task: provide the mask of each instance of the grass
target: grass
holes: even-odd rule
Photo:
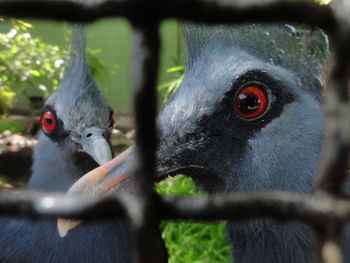
[[[7,120],[0,120],[0,133],[1,133],[6,130],[10,130],[13,133],[23,132],[25,130],[25,126],[22,124],[15,121]]]
[[[161,226],[162,236],[168,249],[169,257],[169,263],[227,263],[231,262],[231,246],[225,235],[225,227],[226,223],[221,221],[216,223],[203,223],[181,222],[167,222],[162,222]],[[175,177],[170,177],[156,185],[156,191],[162,194],[182,195],[187,194],[191,195],[198,194],[191,179],[181,176],[177,176]]]

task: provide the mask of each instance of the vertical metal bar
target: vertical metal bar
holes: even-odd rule
[[[165,247],[159,229],[159,219],[157,213],[157,200],[153,192],[155,168],[156,134],[155,120],[156,116],[156,84],[159,61],[159,50],[160,46],[159,33],[159,21],[151,23],[146,21],[144,24],[134,23],[133,75],[132,76],[134,96],[134,108],[136,133],[135,138],[136,144],[135,149],[136,155],[134,175],[135,177],[136,197],[139,205],[136,209],[136,214],[131,215],[131,227],[133,234],[132,238],[134,246],[134,262],[140,263],[143,262],[151,263],[162,262],[167,262],[167,256]]]
[[[338,224],[334,222],[329,223],[314,228],[315,234],[315,247],[313,261],[315,263],[341,263],[343,260],[341,245],[341,238],[342,228],[341,223]]]
[[[160,44],[158,28],[158,24],[153,24],[149,25],[143,26],[134,25],[133,72],[132,79],[133,85],[134,99],[133,103],[134,107],[136,132],[135,137],[135,149],[136,153],[135,174],[138,188],[137,193],[143,196],[148,196],[152,193],[155,170],[155,162],[156,140],[155,128],[156,108],[156,93],[155,89],[159,62],[159,48]]]
[[[342,188],[347,176],[348,159],[350,151],[350,123],[349,118],[350,110],[348,85],[350,69],[350,64],[348,60],[348,44],[347,35],[342,29],[334,34],[335,38],[334,41],[337,45],[335,50],[336,64],[331,76],[331,80],[326,91],[326,128],[323,153],[323,161],[318,174],[315,179],[314,189],[316,192],[324,192],[336,197],[341,196],[342,192]],[[342,262],[342,255],[340,242],[343,225],[342,222],[332,221],[334,222],[325,222],[322,226],[315,228],[316,248],[315,246],[314,262],[329,263],[338,263]]]
[[[323,153],[323,160],[318,174],[315,179],[314,190],[321,190],[333,194],[338,195],[341,191],[343,184],[347,177],[348,159],[350,151],[350,122],[349,117],[350,111],[348,83],[349,82],[350,64],[348,52],[348,46],[350,41],[348,41],[346,31],[340,29],[334,33],[335,53],[336,63],[333,71],[331,75],[331,80],[326,90],[326,128]]]

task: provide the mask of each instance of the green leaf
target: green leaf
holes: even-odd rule
[[[182,72],[186,69],[185,68],[184,66],[175,66],[177,67],[172,67],[168,68],[166,72],[168,73],[177,72]]]
[[[195,262],[202,263],[228,263],[232,261],[231,258],[232,247],[225,234],[226,223],[221,221],[209,224],[204,223],[176,222],[167,221],[161,223],[162,237],[169,253],[169,263],[191,263]],[[197,191],[192,180],[192,179],[179,175],[175,177],[169,177],[155,186],[156,191],[161,194],[182,195],[203,195],[204,193]]]
[[[31,72],[33,76],[38,77],[40,77],[40,72],[36,70],[32,70]]]
[[[34,37],[30,34],[31,24],[22,20],[14,19],[8,19],[11,23],[12,27],[8,33],[4,34],[0,33],[0,116],[8,111],[8,107],[12,105],[18,94],[28,97],[27,88],[30,87],[37,89],[43,97],[47,97],[53,90],[57,89],[63,76],[63,73],[67,64],[68,56],[67,48],[53,45],[44,42],[39,38]],[[106,70],[98,55],[101,51],[99,50],[87,49],[88,64],[91,72],[99,82],[107,78]],[[0,17],[1,21],[7,20]]]
[[[158,87],[158,91],[165,91],[164,98],[164,103],[169,99],[180,86],[183,80],[184,76],[185,66],[181,65],[175,65],[177,66],[169,67],[166,71],[166,72],[172,74],[176,73],[178,76],[172,80],[166,82],[159,85]]]

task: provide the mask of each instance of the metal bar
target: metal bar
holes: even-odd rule
[[[144,21],[156,19],[175,18],[183,20],[189,20],[197,22],[216,23],[265,22],[276,22],[281,20],[290,22],[307,23],[311,25],[317,25],[325,29],[334,30],[337,26],[337,21],[333,15],[332,10],[326,6],[321,6],[309,0],[289,0],[285,1],[273,0],[228,1],[222,0],[213,1],[203,0],[183,0],[151,1],[141,0],[137,1],[123,0],[92,0],[88,1],[80,0],[0,0],[0,14],[4,16],[44,18],[75,22],[79,21],[90,22],[100,18],[114,16],[121,16],[133,20],[138,19],[142,17]]]
[[[322,190],[334,194],[340,194],[342,186],[347,177],[348,157],[350,153],[350,122],[349,117],[350,113],[349,94],[349,84],[350,62],[348,49],[350,42],[350,31],[340,32],[335,37],[336,48],[335,49],[336,64],[332,72],[331,79],[326,91],[326,130],[324,143],[323,158],[319,172],[315,179],[315,190]]]
[[[136,127],[135,142],[135,148],[136,160],[134,176],[136,190],[137,206],[131,207],[134,211],[130,211],[131,229],[132,229],[134,249],[134,262],[140,263],[143,262],[167,262],[167,256],[165,246],[161,237],[159,227],[159,219],[154,204],[153,206],[155,196],[153,192],[155,169],[156,135],[155,119],[156,117],[156,84],[159,60],[159,49],[160,45],[159,34],[159,25],[157,20],[150,23],[143,21],[138,22],[134,21],[134,35],[133,72],[132,79],[133,83],[134,97],[135,127]],[[135,219],[135,214],[139,215]]]
[[[333,196],[341,196],[345,181],[348,177],[348,160],[350,152],[350,124],[349,117],[350,113],[349,94],[349,82],[350,64],[348,48],[350,43],[350,34],[348,34],[348,25],[340,25],[340,30],[334,35],[336,40],[334,41],[336,46],[335,50],[336,64],[331,75],[331,80],[326,91],[326,130],[323,148],[323,158],[319,172],[315,178],[314,183],[314,190],[316,194],[324,192]],[[314,258],[314,262],[331,263],[342,262],[342,257],[340,241],[341,233],[344,222],[340,222],[333,218],[326,222],[321,226],[315,229],[316,245]]]
[[[315,263],[340,263],[343,261],[343,257],[341,249],[341,233],[342,228],[341,224],[332,223],[326,224],[314,226],[315,240],[315,245],[313,261]]]
[[[131,79],[134,93],[134,100],[135,126],[136,130],[135,137],[135,150],[136,154],[135,175],[135,184],[137,184],[139,194],[145,197],[149,197],[153,191],[155,168],[156,134],[155,131],[156,105],[156,82],[158,70],[159,58],[159,48],[160,44],[158,28],[158,23],[143,26],[135,25],[134,30],[133,67]]]
[[[109,16],[123,16],[131,21],[135,29],[134,68],[134,102],[136,118],[136,165],[135,170],[136,192],[135,196],[127,196],[105,200],[99,199],[79,199],[59,196],[17,195],[0,196],[0,213],[5,214],[21,215],[35,217],[54,217],[59,216],[76,218],[97,219],[115,216],[130,217],[134,244],[135,262],[165,262],[167,258],[158,227],[160,218],[169,219],[215,220],[219,219],[244,220],[260,217],[269,217],[279,220],[301,220],[313,224],[316,235],[316,245],[315,262],[341,262],[341,251],[339,242],[342,226],[350,217],[350,201],[340,198],[341,190],[347,175],[346,171],[350,147],[350,133],[348,93],[350,69],[350,53],[347,49],[350,45],[350,27],[344,20],[340,21],[330,8],[315,4],[308,0],[301,1],[255,0],[244,1],[175,0],[159,1],[133,0],[35,0],[0,0],[0,11],[3,16],[34,17],[73,21],[90,21]],[[175,18],[207,23],[275,22],[282,21],[305,23],[321,27],[327,30],[336,44],[336,66],[332,74],[331,87],[327,96],[327,127],[323,165],[315,182],[315,195],[284,193],[255,193],[202,197],[157,197],[153,192],[153,178],[155,171],[155,160],[156,140],[155,133],[156,99],[155,88],[159,56],[159,21],[168,18]]]
[[[191,196],[181,197],[164,196],[154,200],[153,206],[158,209],[157,214],[161,219],[182,220],[195,220],[204,221],[227,220],[235,221],[253,219],[259,217],[268,217],[283,221],[290,220],[300,220],[320,225],[334,221],[338,223],[350,220],[350,199],[336,198],[327,196],[280,192],[263,193],[248,193],[226,194],[202,197]],[[26,193],[20,194],[7,193],[0,195],[0,214],[7,215],[18,215],[35,218],[40,217],[48,217],[52,218],[63,217],[93,220],[114,217],[125,217],[128,212],[137,221],[140,217],[137,210],[132,208],[139,206],[139,199],[132,195],[123,194],[105,199],[100,199],[81,197],[72,197],[61,195]]]

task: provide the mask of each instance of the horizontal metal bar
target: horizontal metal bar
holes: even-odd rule
[[[300,220],[316,224],[327,224],[332,221],[343,222],[350,220],[350,200],[322,195],[315,195],[281,192],[265,192],[261,193],[247,193],[227,194],[208,196],[186,196],[182,197],[160,196],[154,199],[153,206],[158,209],[159,218],[166,220],[195,220],[202,221],[229,220],[233,221],[253,219],[259,217],[271,217],[280,220]],[[42,194],[27,192],[17,193],[0,193],[0,215],[18,215],[35,218],[42,217],[64,217],[84,219],[103,219],[113,217],[124,217],[128,214],[135,220],[141,219],[138,213],[138,198],[130,194],[124,194],[108,198],[95,199],[78,196],[74,197],[61,194]]]
[[[315,224],[328,223],[335,220],[339,221],[345,221],[350,219],[350,202],[345,200],[322,196],[296,193],[278,192],[264,192],[260,193],[246,193],[223,195],[203,197],[162,197],[162,218],[171,219],[196,220],[226,220],[235,221],[246,220],[261,217],[267,217],[282,220],[299,220]]]
[[[327,6],[321,6],[309,0],[294,0],[281,1],[275,0],[263,1],[259,0],[241,1],[233,1],[183,0],[151,1],[141,0],[137,1],[129,0],[91,0],[89,1],[81,0],[0,0],[0,15],[4,16],[44,18],[62,20],[74,22],[79,21],[83,21],[88,22],[105,17],[118,16],[126,17],[135,22],[140,19],[153,21],[168,18],[174,18],[194,21],[196,22],[219,23],[260,22],[259,21],[271,22],[282,20],[292,22],[306,23],[319,26],[326,29],[333,30],[337,29],[337,21],[334,16],[332,10]]]

